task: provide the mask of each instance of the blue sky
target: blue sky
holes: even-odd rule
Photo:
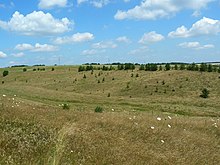
[[[0,67],[23,64],[31,65],[38,64],[43,64],[50,65],[59,64],[59,59],[61,64],[80,64],[90,62],[108,63],[111,62],[132,62],[136,63],[163,62],[191,62],[220,61],[220,47],[218,46],[220,42],[220,0],[125,0],[27,0],[0,0],[0,36],[1,40],[0,49]]]

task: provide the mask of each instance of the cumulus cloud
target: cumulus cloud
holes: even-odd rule
[[[33,46],[34,45],[23,43],[25,44],[19,44],[15,46],[15,49],[18,50],[23,51],[27,50],[33,52],[51,52],[56,51],[59,49],[55,46],[46,44],[41,44],[37,43]]]
[[[100,50],[94,49],[88,49],[81,52],[83,53],[81,54],[86,55],[93,55],[103,53],[107,51],[104,49]]]
[[[120,36],[122,37],[119,37],[115,40],[118,42],[126,43],[130,43],[131,42],[130,39],[125,36]]]
[[[25,54],[22,52],[18,53],[11,54],[13,55],[11,56],[18,57],[23,57]]]
[[[53,35],[66,32],[70,30],[70,28],[71,22],[66,18],[59,19],[55,19],[50,13],[45,13],[41,11],[35,11],[25,16],[16,11],[8,22],[2,21],[0,19],[0,28],[11,31],[16,32],[20,34],[27,35]]]
[[[110,3],[110,0],[77,0],[77,4],[79,5],[83,3],[88,3],[92,5],[97,8],[101,8],[106,5]]]
[[[6,58],[7,56],[4,52],[0,51],[0,58]]]
[[[120,20],[127,19],[154,20],[160,18],[169,17],[176,14],[178,12],[185,9],[189,9],[198,11],[207,6],[210,2],[215,1],[213,0],[183,0],[179,1],[173,0],[168,0],[164,1],[158,0],[143,0],[140,5],[138,5],[133,8],[126,11],[124,11],[118,10],[114,17],[116,19]]]
[[[193,24],[191,28],[189,29],[188,29],[184,26],[179,27],[175,30],[177,31],[173,31],[168,34],[169,37],[176,38],[180,37],[184,38],[196,36],[207,35],[218,35],[216,34],[220,33],[220,21],[204,17],[202,19]]]
[[[90,33],[86,32],[87,33],[78,33],[71,35],[73,36],[60,37],[56,38],[54,42],[54,43],[59,44],[74,43],[89,41],[94,39],[94,35]]]
[[[50,9],[57,6],[58,7],[65,7],[67,4],[67,0],[40,0],[40,1],[38,5],[39,8],[42,9]]]
[[[117,43],[116,45],[115,43],[111,41],[106,41],[108,42],[101,41],[103,42],[94,43],[92,46],[93,48],[98,49],[103,49],[112,48],[116,48],[117,47]]]
[[[139,43],[143,44],[150,43],[158,42],[164,40],[164,36],[155,32],[156,31],[151,31],[153,32],[145,33],[139,41]]]
[[[183,48],[187,48],[199,50],[204,49],[214,48],[215,46],[211,44],[202,45],[198,42],[183,42],[185,43],[181,43],[177,46],[179,46]]]

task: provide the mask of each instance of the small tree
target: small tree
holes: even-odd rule
[[[23,72],[26,72],[28,70],[25,68],[23,68]]]
[[[9,73],[9,71],[5,70],[3,72],[3,77],[7,76]]]
[[[169,63],[168,62],[165,66],[165,70],[167,71],[171,69],[171,67]]]
[[[95,112],[100,113],[104,112],[103,111],[103,108],[98,106],[95,108]]]
[[[202,91],[202,94],[199,96],[203,98],[208,98],[209,96],[208,97],[209,93],[208,89],[204,88]]]

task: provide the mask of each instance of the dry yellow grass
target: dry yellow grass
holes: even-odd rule
[[[217,73],[204,73],[184,71],[155,72],[135,71],[140,77],[131,77],[131,71],[118,71],[104,72],[98,77],[99,71],[95,71],[93,75],[89,72],[85,72],[87,78],[83,79],[83,73],[78,73],[75,67],[68,66],[64,67],[57,67],[53,72],[47,68],[45,72],[33,72],[31,68],[25,73],[17,68],[10,71],[9,76],[1,79],[6,82],[0,85],[0,164],[85,164],[191,164],[219,164],[220,156],[220,102],[220,80]],[[210,89],[210,98],[204,99],[198,97],[203,87]],[[104,108],[104,113],[94,113],[96,105]],[[59,105],[67,102],[70,106],[70,110],[65,110]],[[106,95],[111,92],[110,98]],[[103,76],[106,80],[102,83]],[[164,79],[165,84],[161,85]],[[155,88],[159,89],[155,93]],[[129,88],[126,87],[129,82]]]

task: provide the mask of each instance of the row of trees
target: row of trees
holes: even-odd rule
[[[199,64],[191,63],[193,64],[173,64],[167,63],[163,65],[151,63],[147,63],[149,64],[144,64],[138,65],[140,70],[150,71],[165,70],[167,71],[172,69],[173,70],[188,70],[192,71],[211,72],[217,72],[217,70],[220,74],[220,64],[219,66],[210,64],[203,63]],[[95,67],[97,66],[89,65],[80,65],[78,69],[79,72],[84,71],[101,70],[105,71],[114,70],[116,69],[113,65],[106,65]],[[126,64],[116,63],[118,64],[117,66],[117,70],[133,70],[138,66],[132,63],[124,63]]]
[[[115,70],[115,66],[114,68],[111,64],[111,66],[107,66],[103,65],[102,67],[100,66],[96,67],[92,65],[86,65],[88,66],[80,65],[78,69],[78,72],[86,71],[101,70],[106,71]]]

